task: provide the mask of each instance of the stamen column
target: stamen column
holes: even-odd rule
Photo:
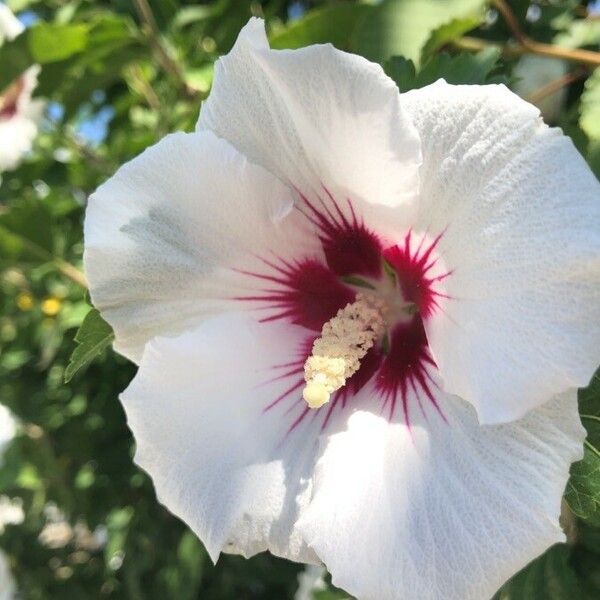
[[[378,338],[382,336],[385,330],[385,303],[376,294],[358,293],[355,302],[348,304],[323,326],[321,336],[314,342],[311,356],[307,360],[304,366],[304,373],[306,385],[302,394],[310,408],[319,408],[329,401],[332,393],[342,387],[346,382],[360,367],[360,362]]]

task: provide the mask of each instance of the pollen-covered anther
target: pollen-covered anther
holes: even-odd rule
[[[360,367],[360,362],[375,342],[384,333],[386,305],[376,294],[358,293],[354,301],[338,311],[338,313],[323,326],[321,336],[314,342],[311,356],[305,361],[304,374],[306,385],[303,391],[303,397],[310,408],[319,408],[329,401],[332,393],[343,387],[346,382]]]

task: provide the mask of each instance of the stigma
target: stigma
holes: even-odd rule
[[[360,367],[361,361],[374,344],[385,333],[387,308],[384,301],[374,293],[357,293],[355,301],[339,310],[335,316],[324,324],[319,338],[314,342],[311,355],[306,361],[304,367],[304,376],[306,384],[303,391],[303,397],[310,408],[319,408],[328,402],[332,394],[343,387],[347,381]]]

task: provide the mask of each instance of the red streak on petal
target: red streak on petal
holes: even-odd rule
[[[388,419],[393,419],[397,410],[401,410],[407,427],[411,427],[411,407],[418,406],[426,419],[427,415],[425,404],[429,404],[446,421],[435,395],[436,384],[431,374],[437,367],[429,352],[423,321],[418,314],[409,321],[397,324],[390,332],[389,352],[385,355],[381,347],[375,346],[365,356],[359,370],[350,378],[345,386],[334,394],[328,404],[317,410],[309,409],[303,401],[302,392],[304,385],[303,366],[311,351],[315,336],[306,337],[294,353],[296,358],[273,366],[274,376],[265,381],[263,385],[289,380],[284,390],[270,400],[262,411],[266,412],[277,406],[284,406],[282,417],[291,421],[284,435],[290,434],[309,416],[319,420],[321,431],[327,427],[336,410],[344,410],[368,382],[374,381],[374,392],[380,395]]]
[[[263,413],[269,410],[278,404],[283,400],[291,395],[291,394],[302,387],[305,383],[304,377],[298,379],[295,383],[283,392],[264,408]]]
[[[350,215],[344,214],[338,203],[326,188],[327,199],[319,198],[319,206],[300,193],[304,205],[307,209],[306,216],[317,229],[328,266],[339,276],[362,275],[377,278],[381,275],[381,244],[377,235],[365,226],[364,222],[358,218],[351,201],[347,200]]]
[[[321,331],[323,324],[332,318],[337,312],[355,299],[355,292],[339,281],[334,273],[326,266],[314,259],[305,259],[292,264],[284,263],[284,267],[265,261],[267,265],[277,271],[280,275],[243,271],[248,275],[278,284],[282,287],[275,289],[271,288],[262,290],[257,294],[236,297],[237,300],[262,302],[262,308],[276,309],[271,315],[263,318],[260,322],[268,322],[282,319],[286,319],[295,324],[303,326],[314,331]]]
[[[442,417],[443,416],[432,389],[433,382],[428,372],[428,368],[435,368],[435,364],[429,352],[423,322],[419,315],[415,315],[410,321],[397,324],[390,334],[390,348],[382,363],[376,378],[376,387],[382,395],[384,402],[384,406],[388,406],[390,419],[394,416],[398,401],[400,401],[407,426],[410,427],[409,403],[409,394],[412,389],[420,402],[424,394]]]
[[[384,358],[383,352],[380,348],[373,346],[362,359],[360,367],[347,381],[343,388],[338,391],[336,395],[336,399],[340,399],[344,408],[349,398],[357,394],[371,379],[376,373],[380,367]]]
[[[306,405],[300,414],[293,422],[290,426],[287,432],[287,434],[291,433],[304,419],[310,412],[312,410]]]
[[[405,237],[404,243],[393,246],[384,250],[383,255],[385,259],[395,271],[405,300],[415,303],[422,318],[428,318],[439,308],[438,298],[448,298],[450,297],[435,290],[434,284],[446,278],[451,272],[433,277],[426,275],[437,262],[437,257],[431,257],[444,233],[439,234],[423,251],[424,237],[415,250],[412,246],[412,234],[410,230]]]
[[[322,430],[328,425],[337,408],[343,410],[368,382],[372,381],[383,402],[382,410],[392,419],[400,409],[407,427],[411,428],[411,411],[416,407],[427,418],[426,405],[430,405],[446,420],[437,402],[435,390],[437,386],[432,374],[437,368],[428,347],[423,321],[440,308],[439,299],[450,297],[435,289],[436,284],[447,278],[453,271],[429,273],[437,263],[436,250],[444,232],[428,243],[426,235],[417,241],[410,230],[401,243],[381,251],[379,238],[367,230],[358,219],[350,202],[346,214],[326,189],[328,201],[321,199],[318,207],[302,196],[307,217],[317,229],[327,260],[327,266],[315,258],[305,258],[292,261],[260,258],[266,269],[255,271],[238,271],[267,283],[264,287],[251,295],[241,296],[237,300],[261,303],[256,307],[271,311],[260,321],[264,323],[284,319],[313,331],[290,357],[273,366],[276,374],[265,383],[285,382],[285,390],[274,393],[264,411],[282,405],[284,419],[291,419],[286,435],[292,432],[310,415],[319,422]],[[389,349],[386,355],[378,343],[365,355],[359,370],[351,377],[343,388],[334,393],[329,403],[316,411],[308,408],[302,398],[304,364],[311,352],[316,332],[342,308],[355,300],[355,292],[338,279],[344,275],[374,275],[380,271],[383,257],[395,272],[399,287],[398,293],[417,306],[419,312],[407,321],[396,323],[389,331]]]
[[[361,361],[360,369],[349,378],[345,386],[335,393],[327,406],[325,418],[322,424],[322,429],[325,429],[336,407],[341,405],[342,409],[346,408],[348,402],[352,398],[374,377],[381,365],[383,358],[383,354],[380,348],[372,347]]]

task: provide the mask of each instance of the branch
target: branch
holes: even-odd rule
[[[554,45],[541,43],[528,39],[527,44],[519,43],[513,43],[501,44],[487,41],[477,38],[465,36],[456,40],[452,43],[456,48],[471,51],[479,51],[488,47],[498,48],[504,56],[511,57],[520,56],[526,54],[533,54],[561,59],[577,63],[585,64],[593,67],[600,66],[600,53],[592,51],[577,49],[570,49]]]
[[[142,24],[142,30],[154,52],[157,59],[164,71],[172,76],[179,84],[185,93],[190,98],[196,97],[196,92],[192,87],[187,84],[184,74],[179,64],[173,60],[165,48],[161,39],[161,35],[151,8],[147,0],[134,0],[134,4],[139,18]]]
[[[502,17],[516,40],[521,54],[529,53],[561,59],[596,66],[600,65],[600,53],[587,50],[575,49],[569,49],[549,44],[538,42],[528,37],[522,29],[517,18],[508,3],[504,0],[491,0],[492,5]],[[502,52],[505,53],[505,47]]]
[[[129,66],[129,71],[132,81],[132,86],[139,94],[143,96],[146,102],[150,108],[158,113],[162,113],[162,108],[161,103],[154,89],[144,76],[142,70],[138,64],[133,64]]]
[[[503,0],[492,0],[491,4],[501,15],[514,36],[521,44],[526,45],[527,37],[521,28],[517,18],[508,4]]]
[[[527,38],[527,42],[522,44],[526,52],[550,57],[559,58],[572,62],[586,64],[592,66],[600,66],[600,53],[594,51],[579,49],[570,49],[559,46],[537,42]]]
[[[17,234],[22,245],[26,248],[28,252],[32,254],[45,264],[52,264],[61,274],[87,290],[88,284],[84,274],[80,270],[70,263],[61,258],[56,256],[51,252],[40,246],[35,242],[20,234]],[[0,227],[0,232],[2,232],[3,227]]]
[[[587,76],[588,72],[586,68],[580,68],[573,71],[553,80],[536,90],[524,99],[533,104],[536,104],[548,96],[553,94],[563,88]]]
[[[75,283],[86,289],[88,288],[88,284],[85,275],[81,271],[71,264],[61,259],[55,258],[52,262],[60,273]]]
[[[112,162],[95,152],[73,132],[65,128],[62,132],[63,137],[67,143],[71,145],[91,166],[104,175],[109,176],[113,174],[116,169],[116,165],[112,164]]]

